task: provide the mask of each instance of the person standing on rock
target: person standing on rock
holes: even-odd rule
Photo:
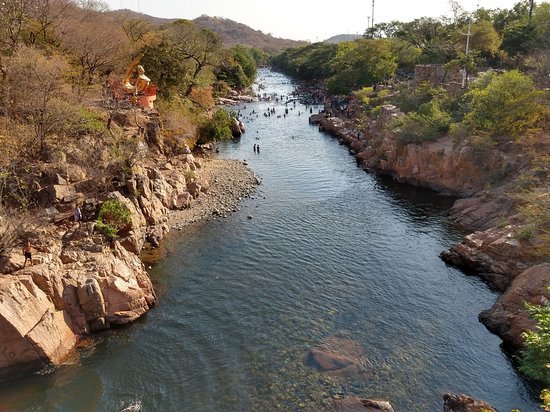
[[[27,260],[29,261],[31,266],[32,266],[32,247],[30,242],[28,241],[27,241],[22,250],[25,259],[24,262],[24,266],[22,267],[26,267]]]
[[[81,226],[82,217],[82,213],[80,208],[78,204],[73,204],[74,210],[74,221],[78,223],[78,227],[80,228]]]

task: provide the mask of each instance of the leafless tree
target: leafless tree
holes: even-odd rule
[[[66,50],[72,57],[73,61],[80,69],[80,81],[83,86],[88,86],[92,84],[97,76],[111,71],[119,64],[124,61],[126,56],[130,53],[130,46],[123,31],[119,26],[115,25],[101,13],[90,13],[84,18],[71,18],[66,20],[61,28],[60,36],[62,48]]]
[[[7,70],[6,77],[2,85],[2,106],[9,117],[23,120],[32,125],[34,129],[34,138],[30,145],[30,150],[38,145],[38,152],[41,156],[45,152],[46,139],[64,126],[73,111],[63,91],[64,79],[64,74],[68,71],[68,67],[64,59],[58,56],[48,58],[38,51],[31,48],[24,47],[19,49],[7,63]]]
[[[26,19],[29,13],[33,0],[5,0],[0,3],[0,44],[6,53],[10,55],[15,52],[21,41]]]

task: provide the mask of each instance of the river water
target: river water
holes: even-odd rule
[[[444,392],[465,393],[488,401],[503,412],[519,407],[524,412],[537,410],[536,397],[519,377],[499,346],[501,341],[476,320],[479,312],[491,306],[497,296],[478,280],[444,264],[437,255],[465,233],[450,224],[444,214],[452,201],[428,191],[397,184],[365,173],[338,142],[309,125],[305,106],[289,104],[289,116],[280,119],[285,107],[274,102],[259,102],[240,107],[248,128],[240,141],[220,145],[220,158],[245,159],[263,182],[254,198],[242,202],[240,210],[224,219],[213,219],[177,233],[164,243],[165,258],[150,270],[159,294],[159,305],[138,323],[94,337],[94,345],[80,351],[72,364],[25,378],[11,379],[0,384],[0,410],[71,410],[222,411],[321,410],[333,397],[356,396],[389,399],[397,411],[441,411]],[[369,373],[355,376],[324,375],[303,364],[308,349],[332,337],[351,340],[361,347]],[[288,94],[294,89],[288,77],[262,69],[259,76],[268,88],[261,92]],[[261,113],[276,105],[277,115],[266,118]],[[252,152],[254,143],[261,145],[259,154]]]

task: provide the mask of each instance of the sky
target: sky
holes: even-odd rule
[[[372,0],[319,0],[315,1],[297,0],[133,0],[107,0],[106,2],[112,10],[126,8],[157,17],[193,19],[202,15],[228,18],[275,36],[294,40],[321,41],[338,34],[363,34],[372,15]],[[374,17],[375,24],[392,20],[409,21],[422,16],[437,17],[451,14],[448,0],[375,0]],[[458,0],[462,7],[468,11],[476,9],[478,5],[485,8],[511,8],[518,0]]]

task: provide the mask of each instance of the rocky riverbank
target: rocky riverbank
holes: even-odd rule
[[[550,294],[546,287],[550,282],[549,254],[535,254],[536,243],[532,239],[515,236],[524,228],[521,218],[515,215],[515,201],[501,188],[487,189],[487,177],[513,171],[519,172],[525,163],[525,155],[506,153],[495,149],[482,157],[467,143],[455,145],[447,136],[436,141],[419,144],[400,144],[393,133],[384,126],[401,114],[397,108],[388,105],[383,107],[375,120],[359,121],[360,116],[333,116],[330,110],[310,117],[310,123],[319,125],[319,129],[337,138],[341,144],[346,145],[361,167],[368,171],[391,176],[397,181],[431,189],[440,193],[459,197],[450,212],[450,217],[458,223],[477,231],[465,237],[463,242],[442,253],[442,258],[447,262],[479,275],[492,287],[504,293],[490,310],[484,311],[479,319],[493,332],[499,335],[513,352],[522,348],[521,332],[535,326],[525,309],[524,302],[535,304],[549,304]]]
[[[91,333],[132,322],[142,316],[155,305],[156,298],[152,283],[139,256],[144,249],[153,248],[173,227],[180,230],[193,223],[213,215],[222,216],[235,210],[240,200],[251,195],[259,182],[244,162],[195,157],[188,148],[182,148],[181,153],[168,157],[163,155],[156,114],[152,113],[139,119],[146,125],[149,156],[133,167],[133,173],[101,199],[86,191],[92,177],[85,169],[63,157],[36,166],[43,171],[35,183],[36,198],[42,199],[43,207],[39,208],[23,226],[24,238],[32,244],[32,265],[27,264],[18,246],[10,250],[0,264],[0,374],[35,370],[49,364],[60,365],[81,339]],[[96,220],[101,204],[108,199],[118,201],[130,211],[131,221],[118,232],[116,239],[111,241],[96,226]],[[73,221],[72,203],[81,203],[85,221],[80,224]],[[127,126],[126,133],[134,131],[127,125],[136,114],[128,112],[113,120]]]

